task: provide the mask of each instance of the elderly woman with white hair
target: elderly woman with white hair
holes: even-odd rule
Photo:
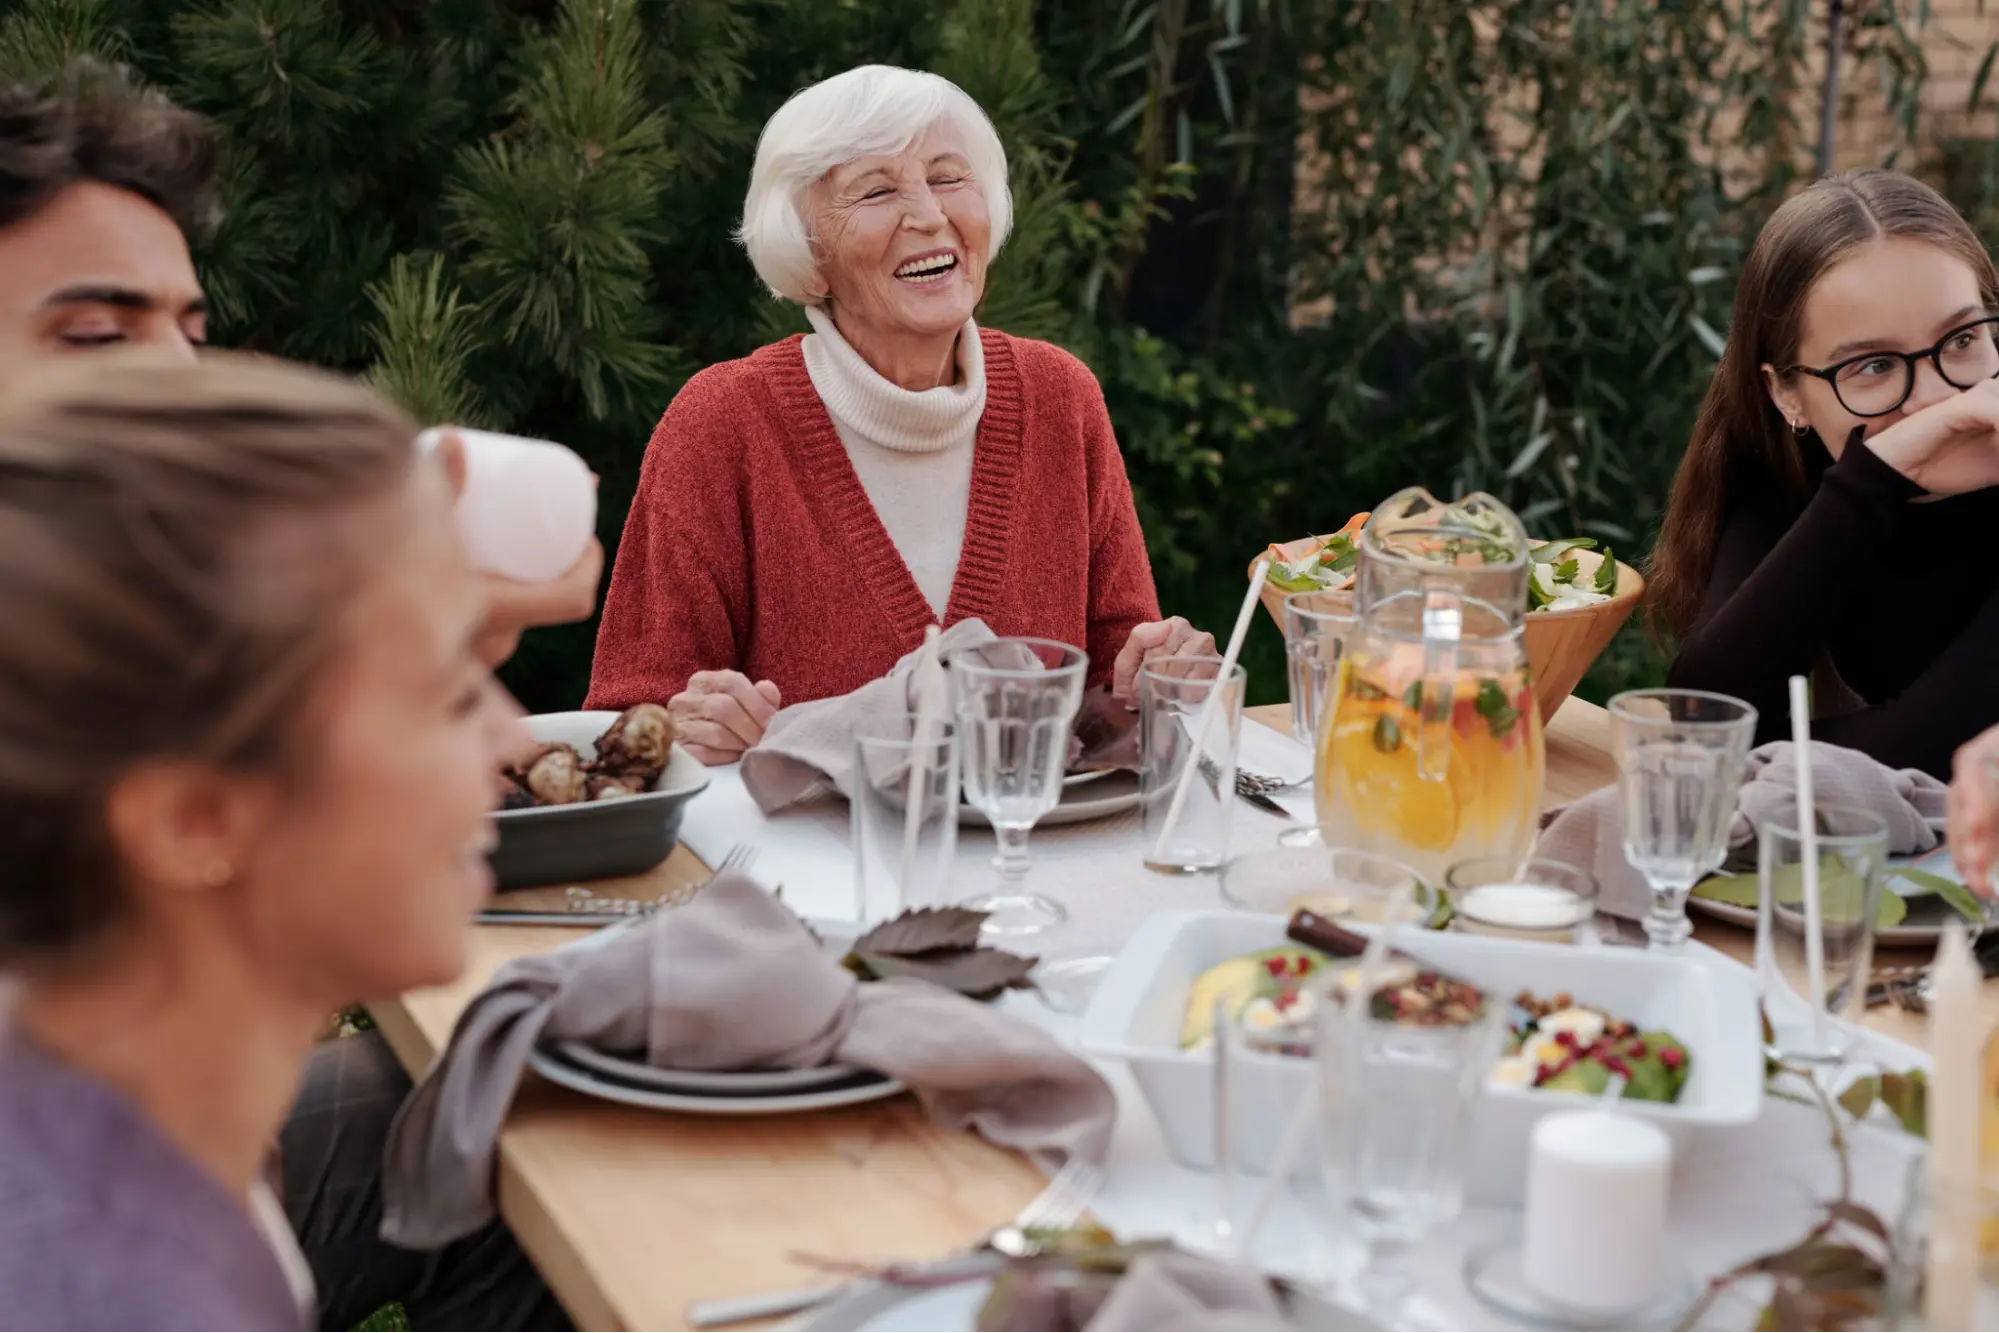
[[[866,65],[796,93],[767,123],[759,143],[739,235],[759,275],[776,296],[803,304],[813,330],[700,372],[677,395],[652,437],[606,599],[588,706],[596,709],[667,700],[692,751],[710,763],[729,762],[758,741],[777,707],[845,693],[881,675],[923,640],[928,625],[980,618],[997,633],[1062,639],[1088,651],[1092,680],[1129,696],[1145,659],[1213,651],[1213,639],[1180,619],[1162,620],[1131,492],[1100,389],[1089,369],[1057,347],[978,327],[972,318],[1012,217],[1005,152],[987,116],[961,89],[935,74]]]

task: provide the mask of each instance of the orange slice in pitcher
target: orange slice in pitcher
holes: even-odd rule
[[[1418,772],[1416,713],[1390,700],[1370,708],[1345,699],[1332,737],[1337,789],[1362,831],[1379,834],[1417,851],[1445,851],[1454,843],[1458,831],[1460,802],[1452,780],[1426,780]]]

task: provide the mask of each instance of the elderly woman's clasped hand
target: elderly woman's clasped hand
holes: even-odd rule
[[[1956,751],[1947,801],[1948,822],[1947,841],[1954,864],[1969,888],[1986,897],[1995,896],[1991,881],[1995,852],[1995,836],[1999,836],[1999,726],[1979,735]]]
[[[1146,663],[1169,658],[1208,656],[1216,653],[1216,644],[1212,635],[1193,627],[1184,617],[1174,616],[1167,619],[1136,626],[1115,660],[1111,689],[1116,698],[1136,703],[1138,695],[1138,674]]]
[[[740,672],[732,670],[697,671],[689,679],[687,688],[669,700],[667,709],[676,722],[679,743],[704,764],[715,765],[737,762],[745,751],[760,742],[769,723],[782,703],[779,687],[769,680],[754,682]]]

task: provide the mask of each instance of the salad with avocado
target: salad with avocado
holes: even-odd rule
[[[1578,553],[1599,551],[1599,543],[1593,538],[1573,537],[1541,542],[1529,551],[1532,567],[1528,583],[1528,611],[1565,611],[1607,602],[1615,595],[1619,569],[1614,553],[1607,547],[1600,548],[1600,558],[1586,567]],[[1338,532],[1312,539],[1311,548],[1301,555],[1289,556],[1277,544],[1269,547],[1270,569],[1267,582],[1287,593],[1344,591],[1352,587],[1357,575],[1360,530],[1370,516],[1367,512],[1354,515]],[[1455,557],[1458,553],[1446,549],[1439,554]]]

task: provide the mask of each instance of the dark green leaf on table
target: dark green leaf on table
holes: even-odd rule
[[[1969,921],[1982,924],[1983,910],[1976,897],[1966,885],[1947,877],[1930,872],[1904,868],[1893,868],[1888,873],[1893,877],[1915,887],[1919,891],[1905,896],[1925,896],[1931,894],[1942,897],[1952,909]]]

